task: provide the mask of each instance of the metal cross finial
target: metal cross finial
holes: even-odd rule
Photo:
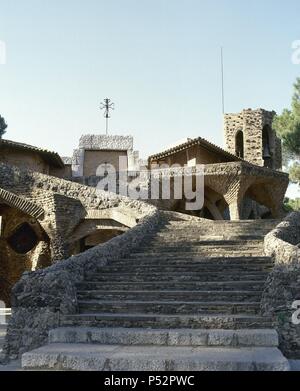
[[[110,110],[114,110],[114,103],[109,99],[108,98],[104,99],[104,101],[105,102],[100,104],[100,109],[103,110],[104,108],[104,116],[106,119],[106,135],[108,135],[108,120],[110,117]]]

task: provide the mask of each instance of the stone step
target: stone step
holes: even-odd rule
[[[193,241],[214,242],[218,242],[226,240],[241,242],[245,241],[245,242],[249,241],[250,242],[254,241],[257,242],[263,242],[264,238],[270,231],[264,231],[242,232],[238,231],[234,232],[228,232],[224,231],[221,235],[220,232],[209,232],[205,231],[201,232],[188,232],[184,230],[178,233],[172,231],[168,232],[163,231],[153,234],[145,235],[145,239],[151,241],[168,241],[177,239],[181,241],[188,240]]]
[[[233,240],[263,240],[264,238],[271,230],[267,229],[262,230],[260,229],[242,229],[244,230],[236,229],[228,230],[220,228],[214,230],[207,228],[192,230],[187,227],[181,230],[172,230],[174,229],[157,231],[157,232],[146,235],[145,238],[149,239],[172,238],[176,237],[182,239],[186,238],[190,239],[213,240],[222,240],[226,239]]]
[[[121,291],[140,290],[163,290],[161,289],[170,290],[187,290],[196,292],[210,290],[217,290],[221,293],[225,291],[243,290],[244,289],[250,291],[262,291],[264,287],[264,281],[243,281],[199,282],[158,281],[148,282],[137,282],[127,283],[122,281],[120,282],[110,282],[84,281],[77,284],[77,290],[117,290]]]
[[[278,333],[273,329],[252,329],[234,330],[212,329],[200,329],[196,330],[190,329],[155,329],[133,328],[99,328],[77,327],[61,327],[49,331],[49,343],[88,343],[110,345],[145,345],[168,346],[216,346],[247,347],[251,346],[270,347],[278,347]]]
[[[188,237],[181,238],[175,237],[159,238],[153,238],[153,243],[151,244],[157,247],[162,246],[175,247],[179,245],[185,247],[185,246],[189,247],[194,246],[216,246],[214,247],[220,246],[224,247],[240,246],[240,245],[252,247],[263,247],[263,240],[232,240],[234,239],[228,240],[224,239],[220,240],[204,240],[200,238],[202,237],[197,238],[193,237],[194,238],[186,238]]]
[[[151,257],[165,258],[165,257],[172,258],[188,259],[189,258],[217,258],[215,257],[225,258],[230,257],[228,258],[237,257],[244,258],[255,257],[260,257],[265,255],[263,249],[252,249],[251,251],[246,249],[224,250],[214,249],[206,250],[202,248],[197,250],[191,248],[190,251],[186,251],[182,252],[178,250],[173,249],[173,251],[158,251],[136,252],[132,252],[130,256],[131,259],[138,258],[147,258]]]
[[[122,371],[245,371],[282,371],[289,370],[288,362],[277,348],[252,347],[248,348],[208,347],[149,346],[80,344],[50,344],[22,355],[22,368],[31,370],[35,369],[46,370],[69,370]]]
[[[224,240],[241,241],[253,241],[251,240],[259,241],[263,240],[265,231],[259,230],[254,230],[248,233],[241,233],[235,234],[235,232],[225,232],[227,231],[221,232],[213,232],[209,233],[209,231],[205,230],[201,233],[195,232],[190,235],[188,231],[187,233],[185,229],[186,234],[184,236],[184,232],[180,232],[172,233],[172,231],[161,231],[163,230],[145,235],[145,238],[153,239],[155,240],[164,239],[179,238],[181,241],[188,237],[192,240],[194,239],[198,240],[207,241],[220,241]]]
[[[88,281],[94,281],[115,282],[119,281],[128,283],[133,282],[168,281],[169,282],[182,282],[186,281],[193,282],[202,282],[207,281],[211,282],[216,281],[248,281],[252,280],[257,281],[266,281],[268,273],[264,272],[245,272],[241,271],[237,273],[233,273],[229,271],[217,272],[189,272],[182,273],[157,271],[156,273],[142,273],[138,274],[128,273],[105,273],[95,274],[88,277]]]
[[[262,291],[227,291],[223,292],[217,291],[191,291],[185,290],[181,291],[175,290],[169,291],[165,290],[145,291],[147,290],[137,291],[131,290],[127,291],[101,290],[84,290],[80,291],[77,291],[77,296],[79,300],[101,300],[136,300],[134,299],[143,300],[186,301],[218,301],[222,300],[226,301],[243,302],[243,301],[250,302],[256,302],[260,301],[262,295]]]
[[[189,264],[193,265],[198,263],[210,265],[219,264],[267,264],[274,265],[274,260],[270,257],[266,256],[246,257],[238,257],[234,256],[222,257],[214,257],[212,256],[208,257],[189,254],[187,256],[183,256],[179,253],[175,254],[161,254],[160,256],[156,256],[144,254],[141,254],[140,258],[133,254],[121,259],[116,260],[112,261],[110,265],[126,264],[131,263],[140,263],[144,262],[148,264],[153,262],[161,264],[162,262],[171,263]]]
[[[214,257],[221,256],[227,254],[239,254],[242,256],[248,253],[252,256],[257,255],[264,255],[264,249],[262,245],[261,247],[255,246],[252,247],[248,246],[238,246],[222,248],[218,246],[188,246],[182,245],[181,246],[179,242],[176,246],[158,246],[140,247],[131,254],[149,254],[162,255],[166,253],[171,253],[187,254],[192,253],[210,256],[215,253]]]
[[[263,226],[265,227],[259,226],[252,226],[248,225],[242,226],[235,225],[229,227],[225,225],[203,225],[195,226],[187,225],[173,226],[168,225],[163,227],[156,232],[172,233],[170,232],[177,233],[181,233],[185,230],[189,233],[199,233],[209,235],[213,234],[214,235],[220,235],[220,232],[232,233],[251,234],[256,232],[261,233],[265,233],[269,232],[275,228],[275,226]]]
[[[196,252],[201,251],[199,252],[204,252],[219,251],[217,252],[226,251],[235,251],[235,252],[239,251],[246,252],[244,251],[260,250],[260,251],[264,249],[263,243],[250,245],[250,244],[242,244],[237,245],[225,244],[218,244],[198,245],[198,243],[192,244],[190,242],[182,243],[178,243],[174,242],[174,244],[168,245],[155,244],[155,242],[147,246],[140,246],[137,251],[134,252],[135,254],[140,253],[147,253],[158,252],[162,253],[167,252],[174,252],[179,250],[181,252],[187,252],[191,251]]]
[[[107,312],[116,313],[128,313],[132,312],[139,313],[153,313],[176,314],[208,314],[212,313],[217,314],[259,314],[260,310],[260,302],[244,302],[222,301],[189,301],[145,300],[137,300],[78,300],[79,313]]]
[[[142,257],[140,258],[149,257],[158,257],[165,258],[163,257],[175,258],[188,259],[188,257],[209,258],[211,257],[215,258],[220,257],[224,258],[229,257],[258,257],[265,256],[264,249],[256,248],[248,249],[250,248],[221,249],[217,247],[205,248],[201,247],[197,248],[193,247],[180,249],[180,247],[178,247],[177,251],[174,247],[170,248],[165,247],[163,252],[160,247],[156,248],[155,247],[147,249],[141,249],[131,253],[130,258],[132,259]]]
[[[278,225],[281,221],[277,219],[273,219],[265,220],[259,219],[261,220],[234,220],[236,221],[230,220],[210,220],[190,221],[192,220],[184,221],[178,221],[170,220],[164,225],[167,226],[173,227],[182,226],[215,226],[213,227],[223,226],[229,228],[238,226],[241,227],[251,226],[252,227],[272,227]]]
[[[129,273],[136,274],[162,272],[180,273],[201,272],[214,272],[229,271],[233,273],[237,273],[240,271],[246,272],[259,271],[263,272],[272,271],[273,265],[265,264],[267,265],[258,265],[252,264],[241,265],[222,264],[204,265],[200,264],[187,266],[183,263],[182,265],[169,265],[163,264],[159,265],[148,265],[146,266],[138,264],[129,264],[124,265],[114,265],[106,266],[99,268],[99,272],[104,274],[111,273]]]
[[[150,233],[147,235],[153,235],[161,233],[170,233],[174,232],[177,233],[181,233],[185,230],[187,232],[199,232],[205,235],[211,235],[220,236],[224,234],[230,235],[233,232],[240,232],[245,234],[259,232],[259,233],[271,230],[273,229],[273,226],[264,226],[266,227],[258,226],[249,226],[251,225],[243,226],[224,226],[211,224],[209,225],[191,225],[183,224],[175,226],[168,224],[164,226],[160,226],[157,230]]]
[[[142,259],[134,258],[126,258],[119,260],[115,260],[111,262],[108,266],[116,267],[141,266],[141,267],[164,266],[168,267],[172,266],[177,267],[177,266],[189,268],[206,267],[218,266],[235,267],[259,266],[264,267],[274,267],[274,261],[270,258],[264,258],[263,260],[255,257],[251,258],[244,257],[226,258],[189,258],[186,259],[178,257],[179,258],[165,257],[162,258],[158,257],[153,257],[151,258],[140,258]],[[98,269],[101,271],[101,268]]]
[[[174,226],[170,224],[160,228],[157,232],[181,232],[185,230],[189,232],[197,232],[205,234],[205,233],[218,235],[221,231],[225,232],[230,233],[240,232],[242,234],[255,233],[255,231],[260,233],[264,233],[269,232],[275,228],[276,226],[271,225],[267,226],[255,226],[247,225],[243,226],[237,225],[233,225],[229,226],[225,225],[191,225],[182,224]]]
[[[60,326],[75,326],[100,327],[151,328],[180,328],[203,329],[264,329],[273,327],[273,318],[250,314],[197,314],[156,314],[128,312],[129,313],[116,313],[101,312],[97,313],[64,315],[60,316]]]

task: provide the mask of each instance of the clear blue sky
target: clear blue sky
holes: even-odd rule
[[[102,98],[109,97],[117,104],[111,122],[112,133],[131,134],[135,137],[135,146],[145,157],[184,137],[201,136],[223,146],[220,88],[220,46],[224,45],[225,67],[226,112],[237,112],[244,108],[259,107],[280,111],[290,103],[293,82],[300,73],[300,66],[291,63],[292,42],[300,39],[300,0],[123,0],[0,0],[0,40],[5,42],[7,47],[7,65],[0,65],[0,112],[10,125],[5,137],[58,151],[62,155],[71,155],[82,133],[103,133],[105,128],[104,119],[98,108]]]

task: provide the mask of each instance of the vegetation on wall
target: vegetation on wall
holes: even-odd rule
[[[0,137],[1,139],[4,134],[6,130],[7,126],[7,125],[4,118],[0,115]]]

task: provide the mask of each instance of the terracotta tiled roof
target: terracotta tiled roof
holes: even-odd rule
[[[167,157],[195,145],[200,145],[204,148],[208,150],[218,154],[224,157],[230,161],[242,161],[244,160],[240,158],[233,154],[232,154],[218,146],[212,143],[201,137],[197,137],[199,138],[191,139],[184,143],[154,155],[149,156],[149,161],[151,162],[153,160],[161,158]]]
[[[9,147],[13,149],[21,150],[25,150],[35,152],[41,156],[46,162],[55,167],[58,167],[63,168],[64,164],[61,158],[58,153],[26,144],[9,140],[5,139],[0,139],[0,150],[2,146],[7,147]]]

